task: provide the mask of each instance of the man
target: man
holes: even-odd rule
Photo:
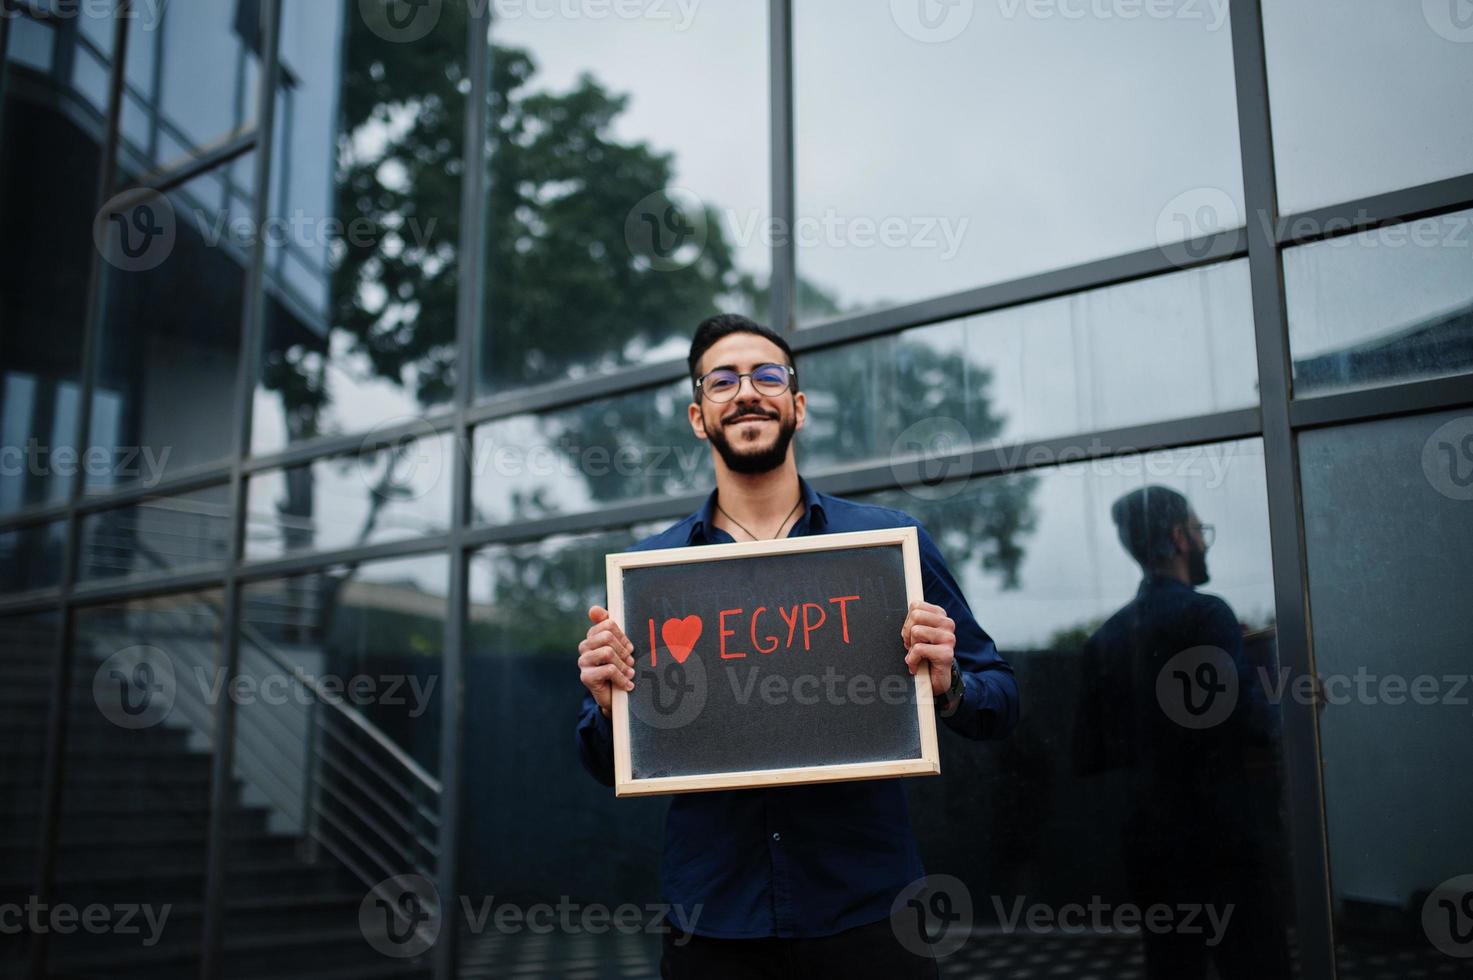
[[[1140,566],[1144,576],[1133,599],[1108,619],[1085,644],[1074,744],[1075,771],[1081,776],[1121,770],[1130,788],[1121,821],[1122,857],[1134,903],[1140,908],[1193,906],[1211,910],[1225,922],[1220,935],[1208,930],[1144,931],[1146,975],[1154,980],[1192,980],[1216,975],[1228,980],[1287,980],[1291,975],[1277,845],[1280,838],[1274,716],[1247,656],[1238,617],[1223,599],[1196,590],[1210,579],[1206,557],[1213,529],[1202,523],[1184,495],[1163,486],[1145,486],[1120,497],[1110,509],[1121,543]]]
[[[676,795],[667,815],[662,879],[669,903],[700,911],[697,936],[665,936],[664,977],[840,975],[885,977],[936,976],[934,961],[913,956],[901,946],[888,921],[892,901],[905,886],[924,875],[900,781],[885,780]],[[909,671],[926,670],[944,723],[970,739],[1001,738],[1016,725],[1019,698],[1012,671],[974,617],[930,536],[907,513],[818,493],[797,473],[791,440],[805,422],[806,408],[791,350],[782,336],[744,317],[723,314],[700,323],[688,359],[694,393],[688,412],[693,433],[712,444],[717,486],[699,511],[635,547],[642,550],[902,526],[918,527],[925,602],[913,602],[901,629]],[[595,606],[577,659],[587,692],[577,730],[581,762],[600,783],[614,784],[610,704],[613,686],[634,689],[633,645],[604,608]]]

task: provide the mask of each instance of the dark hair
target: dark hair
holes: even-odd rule
[[[719,340],[733,333],[745,332],[760,336],[770,341],[783,351],[789,365],[793,366],[795,370],[791,378],[791,392],[798,392],[798,379],[794,356],[787,340],[775,331],[744,316],[736,314],[719,314],[707,318],[699,324],[692,340],[688,358],[688,368],[693,387],[698,378],[701,359],[706,351]]]
[[[1172,530],[1189,520],[1189,503],[1182,494],[1162,486],[1152,485],[1143,487],[1126,494],[1115,501],[1111,508],[1111,517],[1116,525],[1122,545],[1143,568],[1149,570],[1173,553]]]

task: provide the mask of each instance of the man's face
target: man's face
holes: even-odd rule
[[[1206,562],[1207,547],[1201,521],[1195,513],[1190,512],[1186,530],[1188,572],[1191,584],[1195,586],[1205,584],[1210,578]]]
[[[764,396],[756,391],[749,378],[742,378],[736,396],[724,403],[716,403],[704,396],[688,408],[692,427],[699,438],[709,439],[730,471],[746,474],[765,473],[783,464],[787,458],[790,443],[796,430],[802,427],[806,413],[805,396],[790,389],[777,396]],[[786,355],[775,344],[756,334],[738,332],[727,336],[714,344],[704,353],[698,371],[703,374],[719,367],[728,367],[745,374],[763,363],[787,364]]]

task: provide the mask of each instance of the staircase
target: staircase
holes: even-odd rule
[[[193,676],[197,665],[213,670],[219,649],[219,606],[205,595],[143,602],[80,619],[69,696],[65,774],[52,905],[109,906],[115,923],[124,905],[147,905],[167,916],[154,946],[144,942],[155,931],[140,913],[131,920],[138,933],[74,931],[49,937],[47,976],[58,978],[198,977],[203,923],[211,784],[213,712]],[[434,859],[421,839],[433,836],[439,786],[421,783],[410,761],[350,706],[316,701],[276,708],[239,707],[234,774],[228,794],[223,973],[226,978],[283,980],[430,976],[430,952],[413,959],[390,958],[370,946],[359,926],[359,909],[372,884],[400,872],[433,876]],[[32,893],[54,653],[52,633],[29,624],[0,621],[0,658],[12,683],[0,687],[0,829],[0,902],[24,904]],[[166,720],[152,727],[128,731],[106,718],[93,694],[93,674],[110,653],[141,643],[165,651],[177,675],[175,702]],[[292,663],[261,636],[244,635],[241,672],[292,671]],[[20,975],[12,937],[0,936],[0,976]]]

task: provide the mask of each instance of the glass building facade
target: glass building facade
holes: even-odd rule
[[[534,929],[528,909],[648,909],[657,902],[664,800],[618,799],[580,770],[571,728],[583,693],[572,668],[591,604],[604,601],[604,558],[695,510],[713,485],[710,452],[690,435],[685,354],[695,323],[715,311],[741,311],[784,331],[795,349],[810,416],[795,445],[801,472],[821,490],[908,510],[925,524],[1021,684],[1025,720],[1001,743],[941,738],[942,776],[906,785],[927,871],[959,879],[972,901],[968,941],[942,964],[949,976],[1138,975],[1159,951],[1148,930],[1030,925],[1016,910],[1143,906],[1205,883],[1239,920],[1205,956],[1223,976],[1448,976],[1472,965],[1473,669],[1473,27],[1460,3],[1297,0],[1132,3],[566,0],[6,0],[0,31],[0,660],[13,682],[0,691],[0,977],[658,976],[659,936],[575,919]],[[1146,484],[1173,488],[1214,531],[1206,589],[1230,608],[1263,716],[1252,733],[1210,749],[1186,723],[1135,746],[1102,706],[1128,699],[1100,641],[1141,580],[1112,523],[1112,503]],[[128,906],[170,910],[156,929],[115,919]],[[1160,788],[1200,784],[1209,810]]]

